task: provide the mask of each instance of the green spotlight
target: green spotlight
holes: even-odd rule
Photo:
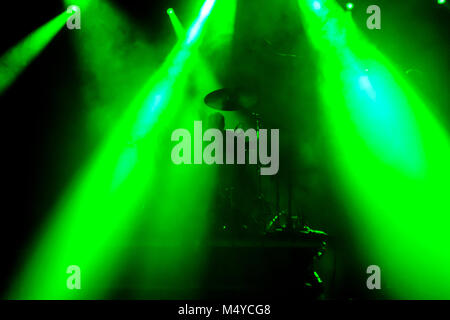
[[[180,21],[173,8],[169,8],[167,11],[167,13],[171,22],[178,39],[180,40],[184,38],[186,33]]]
[[[122,267],[117,258],[120,252],[120,247],[128,238],[132,223],[137,218],[139,203],[149,186],[158,186],[154,161],[156,148],[151,143],[158,134],[152,135],[160,127],[154,128],[156,123],[162,119],[171,118],[174,104],[180,99],[181,85],[185,83],[186,73],[194,55],[194,47],[201,38],[203,26],[214,5],[215,0],[206,0],[205,4],[184,40],[176,45],[165,61],[153,74],[127,110],[94,157],[70,186],[52,213],[52,218],[31,252],[23,270],[19,271],[9,294],[12,299],[71,299],[104,298],[107,291],[102,284],[112,280],[115,273],[103,270],[105,265],[114,265],[116,269]],[[83,290],[67,290],[66,283],[67,279],[66,268],[73,264],[80,266],[86,276],[83,281],[87,284]],[[163,115],[163,109],[170,112]],[[45,287],[40,286],[45,282]]]
[[[438,2],[437,0],[438,4],[445,4],[446,2],[446,0],[438,0]]]
[[[315,1],[314,0],[313,5],[314,10],[319,10],[321,9],[321,5],[319,1]]]
[[[0,94],[10,86],[14,81],[24,70],[39,54],[48,44],[64,25],[70,14],[63,12],[63,13],[54,18],[50,21],[33,32],[14,47],[7,51],[4,55],[0,57]]]
[[[325,126],[334,155],[330,159],[342,184],[343,196],[351,208],[349,215],[357,227],[353,230],[363,257],[387,266],[383,278],[392,285],[385,294],[398,299],[441,299],[450,297],[450,262],[448,230],[450,226],[450,203],[448,195],[450,176],[450,145],[447,132],[428,109],[430,103],[422,99],[389,61],[367,40],[337,1],[323,3],[320,15],[311,8],[309,0],[300,0],[300,10],[309,38],[320,54],[319,69],[323,76],[317,79],[317,86],[320,90]],[[367,61],[370,61],[370,72],[365,71]],[[420,247],[422,252],[416,250]]]
[[[354,4],[350,2],[349,1],[346,5],[346,7],[348,10],[352,10],[354,8]]]
[[[188,45],[190,45],[198,36],[199,32],[203,25],[207,16],[208,16],[212,9],[215,3],[215,0],[206,0],[201,9],[200,15],[188,32],[188,37],[186,43]]]

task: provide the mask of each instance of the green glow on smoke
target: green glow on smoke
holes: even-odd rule
[[[354,231],[359,241],[359,247],[366,260],[381,267],[383,292],[394,298],[426,299],[431,298],[450,298],[450,256],[449,252],[450,204],[449,192],[450,174],[450,147],[448,135],[430,112],[426,102],[418,96],[387,59],[360,34],[352,20],[335,1],[322,1],[318,11],[316,1],[300,0],[299,4],[310,40],[319,53],[320,76],[318,86],[322,99],[324,120],[335,156],[334,166],[342,188],[342,196],[351,207],[350,217]]]
[[[211,19],[208,30],[208,39],[213,38],[219,38],[226,36],[232,36],[235,31],[235,20],[236,16],[237,0],[229,0],[223,1],[217,1],[216,8],[211,15]]]
[[[0,59],[0,94],[4,92],[25,69],[40,53],[63,27],[70,16],[67,12],[63,12],[44,25],[34,31],[15,46],[6,52]]]
[[[180,106],[182,95],[178,93],[186,85],[186,74],[191,63],[190,58],[201,33],[204,24],[215,2],[211,0],[207,0],[203,6],[200,14],[189,31],[185,41],[178,43],[160,67],[153,74],[133,101],[100,150],[75,180],[51,214],[51,219],[45,227],[32,250],[9,295],[13,299],[86,299],[105,298],[111,287],[111,281],[124,263],[118,258],[122,253],[119,246],[126,244],[138,219],[140,200],[147,190],[153,190],[151,197],[158,201],[160,188],[157,184],[160,171],[155,165],[159,133],[165,128],[156,124],[160,121],[165,125],[176,116],[176,109],[171,107]],[[73,264],[80,266],[82,274],[82,290],[67,290],[66,285],[66,267]],[[103,7],[103,19],[111,23],[117,19],[115,11]],[[97,39],[103,42],[111,44],[112,39]],[[89,1],[89,9],[95,8],[94,1]],[[86,8],[81,7],[82,15],[86,13]],[[96,12],[98,18],[101,12]],[[89,48],[95,51],[95,47]]]
[[[155,215],[142,217],[140,230],[131,242],[138,243],[151,244],[155,246],[150,252],[145,246],[137,251],[138,260],[135,264],[133,288],[140,287],[145,288],[144,294],[140,295],[138,289],[135,298],[169,298],[195,298],[205,272],[207,252],[204,247],[197,246],[208,237],[206,226],[210,223],[210,205],[213,200],[211,196],[217,179],[216,167],[207,165],[181,166],[170,164],[163,168],[159,167],[160,177],[164,176],[164,183],[158,183],[158,196],[152,204]],[[203,97],[210,92],[222,87],[197,50],[192,50],[190,59],[192,68],[188,77],[190,86],[196,89],[177,92],[179,104],[171,106],[171,120],[164,120],[169,128],[187,128],[193,136],[193,121],[205,118],[207,114],[216,112],[204,107]],[[208,27],[204,29],[205,38],[215,37],[220,32],[233,32],[234,14],[230,2],[221,0],[216,3],[208,21]],[[179,36],[187,34],[173,12],[171,19],[180,42],[184,39]],[[160,143],[157,148],[164,154],[169,154],[171,150]],[[177,293],[170,293],[170,289],[183,291],[181,296]]]

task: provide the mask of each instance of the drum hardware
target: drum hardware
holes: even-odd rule
[[[233,218],[221,228],[229,232],[233,229],[238,229],[238,231],[252,231],[258,233],[283,232],[294,233],[315,234],[322,231],[314,231],[304,224],[302,216],[293,214],[292,203],[293,194],[292,177],[288,178],[287,193],[288,201],[286,210],[280,209],[280,190],[279,179],[275,177],[275,208],[271,209],[271,204],[265,197],[262,186],[262,176],[259,174],[262,166],[258,161],[256,166],[257,184],[256,199],[259,217],[252,217],[253,227],[246,224],[239,225],[236,220],[235,214],[231,214]],[[259,133],[263,126],[261,115],[257,112],[253,111],[258,101],[258,97],[241,89],[235,88],[223,88],[209,93],[204,99],[205,104],[214,109],[222,111],[242,111],[248,113],[255,125],[257,139],[259,139]],[[225,190],[228,195],[228,209],[231,213],[237,211],[233,196],[234,188],[226,188]],[[258,225],[262,228],[259,230],[249,230]],[[264,217],[265,212],[269,214],[269,217]]]

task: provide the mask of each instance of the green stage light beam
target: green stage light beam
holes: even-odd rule
[[[218,1],[215,5],[215,9],[212,13],[209,20],[208,27],[205,31],[209,38],[225,33],[232,36],[234,33],[234,27],[233,29],[235,14],[235,1]],[[193,51],[193,59],[195,62],[197,72],[195,74],[196,82],[201,82],[201,85],[197,85],[197,90],[200,90],[204,97],[208,93],[214,90],[220,89],[221,87],[216,78],[210,70],[206,63],[197,50]],[[174,11],[171,7],[168,11],[176,35],[179,41],[183,40],[186,33],[184,27]],[[198,97],[202,100],[203,100],[203,97]],[[229,19],[230,15],[233,19]]]
[[[65,11],[44,25],[34,31],[15,46],[6,52],[0,59],[0,94],[2,94],[15,80],[49,43],[62,28],[65,24],[70,14]]]
[[[173,27],[176,35],[178,39],[183,39],[185,34],[185,31],[179,19],[174,10],[174,9],[171,8],[167,10],[167,12]]]
[[[214,5],[214,0],[207,0],[203,6],[200,14],[190,29],[183,43],[177,45],[160,68],[154,74],[133,102],[122,119],[104,145],[66,192],[52,214],[53,218],[43,232],[32,251],[24,269],[13,284],[9,297],[13,299],[84,299],[104,298],[112,276],[120,266],[117,256],[117,247],[123,244],[129,235],[130,221],[136,218],[134,211],[145,189],[155,181],[158,169],[153,167],[156,150],[151,143],[158,136],[149,134],[168,105],[179,98],[176,94],[186,68],[192,51],[197,44],[204,24]],[[79,265],[83,276],[83,290],[68,290],[66,286],[67,275],[65,271],[69,265]],[[157,186],[154,196],[157,200]]]
[[[450,298],[450,256],[447,249],[450,243],[447,231],[450,227],[450,202],[448,197],[450,176],[450,147],[448,134],[429,110],[427,102],[416,94],[391,63],[372,45],[361,34],[350,17],[335,1],[322,1],[320,11],[316,9],[313,1],[300,0],[299,4],[310,40],[320,55],[320,75],[318,85],[323,103],[323,115],[335,161],[330,166],[335,169],[341,185],[342,196],[350,205],[353,230],[359,241],[359,248],[364,260],[381,267],[385,293],[394,298],[409,299]]]
[[[158,200],[153,211],[158,213],[141,220],[141,231],[138,237],[132,242],[149,244],[137,255],[139,261],[135,263],[137,269],[132,272],[137,283],[147,283],[148,287],[143,295],[137,294],[134,298],[142,299],[155,298],[161,298],[161,287],[171,287],[175,293],[164,295],[164,298],[176,299],[196,297],[198,287],[204,274],[208,253],[204,246],[199,245],[207,238],[206,227],[210,222],[210,206],[217,176],[216,167],[207,165],[185,166],[177,166],[171,163],[167,166],[159,167],[159,176],[164,177],[164,183],[160,183]],[[171,119],[163,121],[169,123],[168,128],[187,128],[193,136],[193,124],[195,120],[204,119],[208,113],[214,112],[205,107],[202,102],[206,94],[221,87],[217,80],[201,56],[199,50],[192,50],[192,69],[189,76],[190,85],[181,90],[180,104],[176,107],[171,109],[173,115]],[[231,21],[228,16],[234,17],[234,11],[230,9],[229,2],[217,1],[204,32],[209,41],[211,36],[217,36],[219,27],[226,32],[234,32],[230,25],[223,25]],[[173,26],[180,31],[176,33],[181,42],[180,34],[187,34],[179,21]],[[164,152],[168,154],[172,151],[168,149]],[[227,122],[233,117],[228,115]],[[171,11],[174,19],[175,12]]]

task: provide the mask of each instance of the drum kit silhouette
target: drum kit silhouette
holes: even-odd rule
[[[251,235],[272,235],[279,234],[288,235],[317,236],[322,238],[326,237],[326,233],[312,229],[305,225],[302,218],[292,212],[292,183],[287,183],[287,191],[288,207],[285,211],[280,208],[280,179],[274,178],[275,200],[275,204],[268,201],[263,191],[261,174],[259,174],[261,166],[258,161],[255,172],[256,178],[256,196],[244,195],[245,200],[249,201],[256,205],[253,206],[253,212],[243,212],[238,208],[239,204],[235,200],[234,194],[235,192],[235,187],[223,187],[222,193],[226,196],[226,211],[231,211],[231,214],[227,215],[228,219],[221,219],[223,224],[217,232],[225,232],[234,236]],[[235,111],[243,113],[251,118],[259,139],[259,131],[263,126],[263,122],[260,115],[256,111],[256,107],[258,103],[258,98],[256,95],[237,88],[224,88],[209,93],[204,99],[205,104],[209,107],[219,111]],[[236,214],[247,215],[246,219],[235,219]]]

